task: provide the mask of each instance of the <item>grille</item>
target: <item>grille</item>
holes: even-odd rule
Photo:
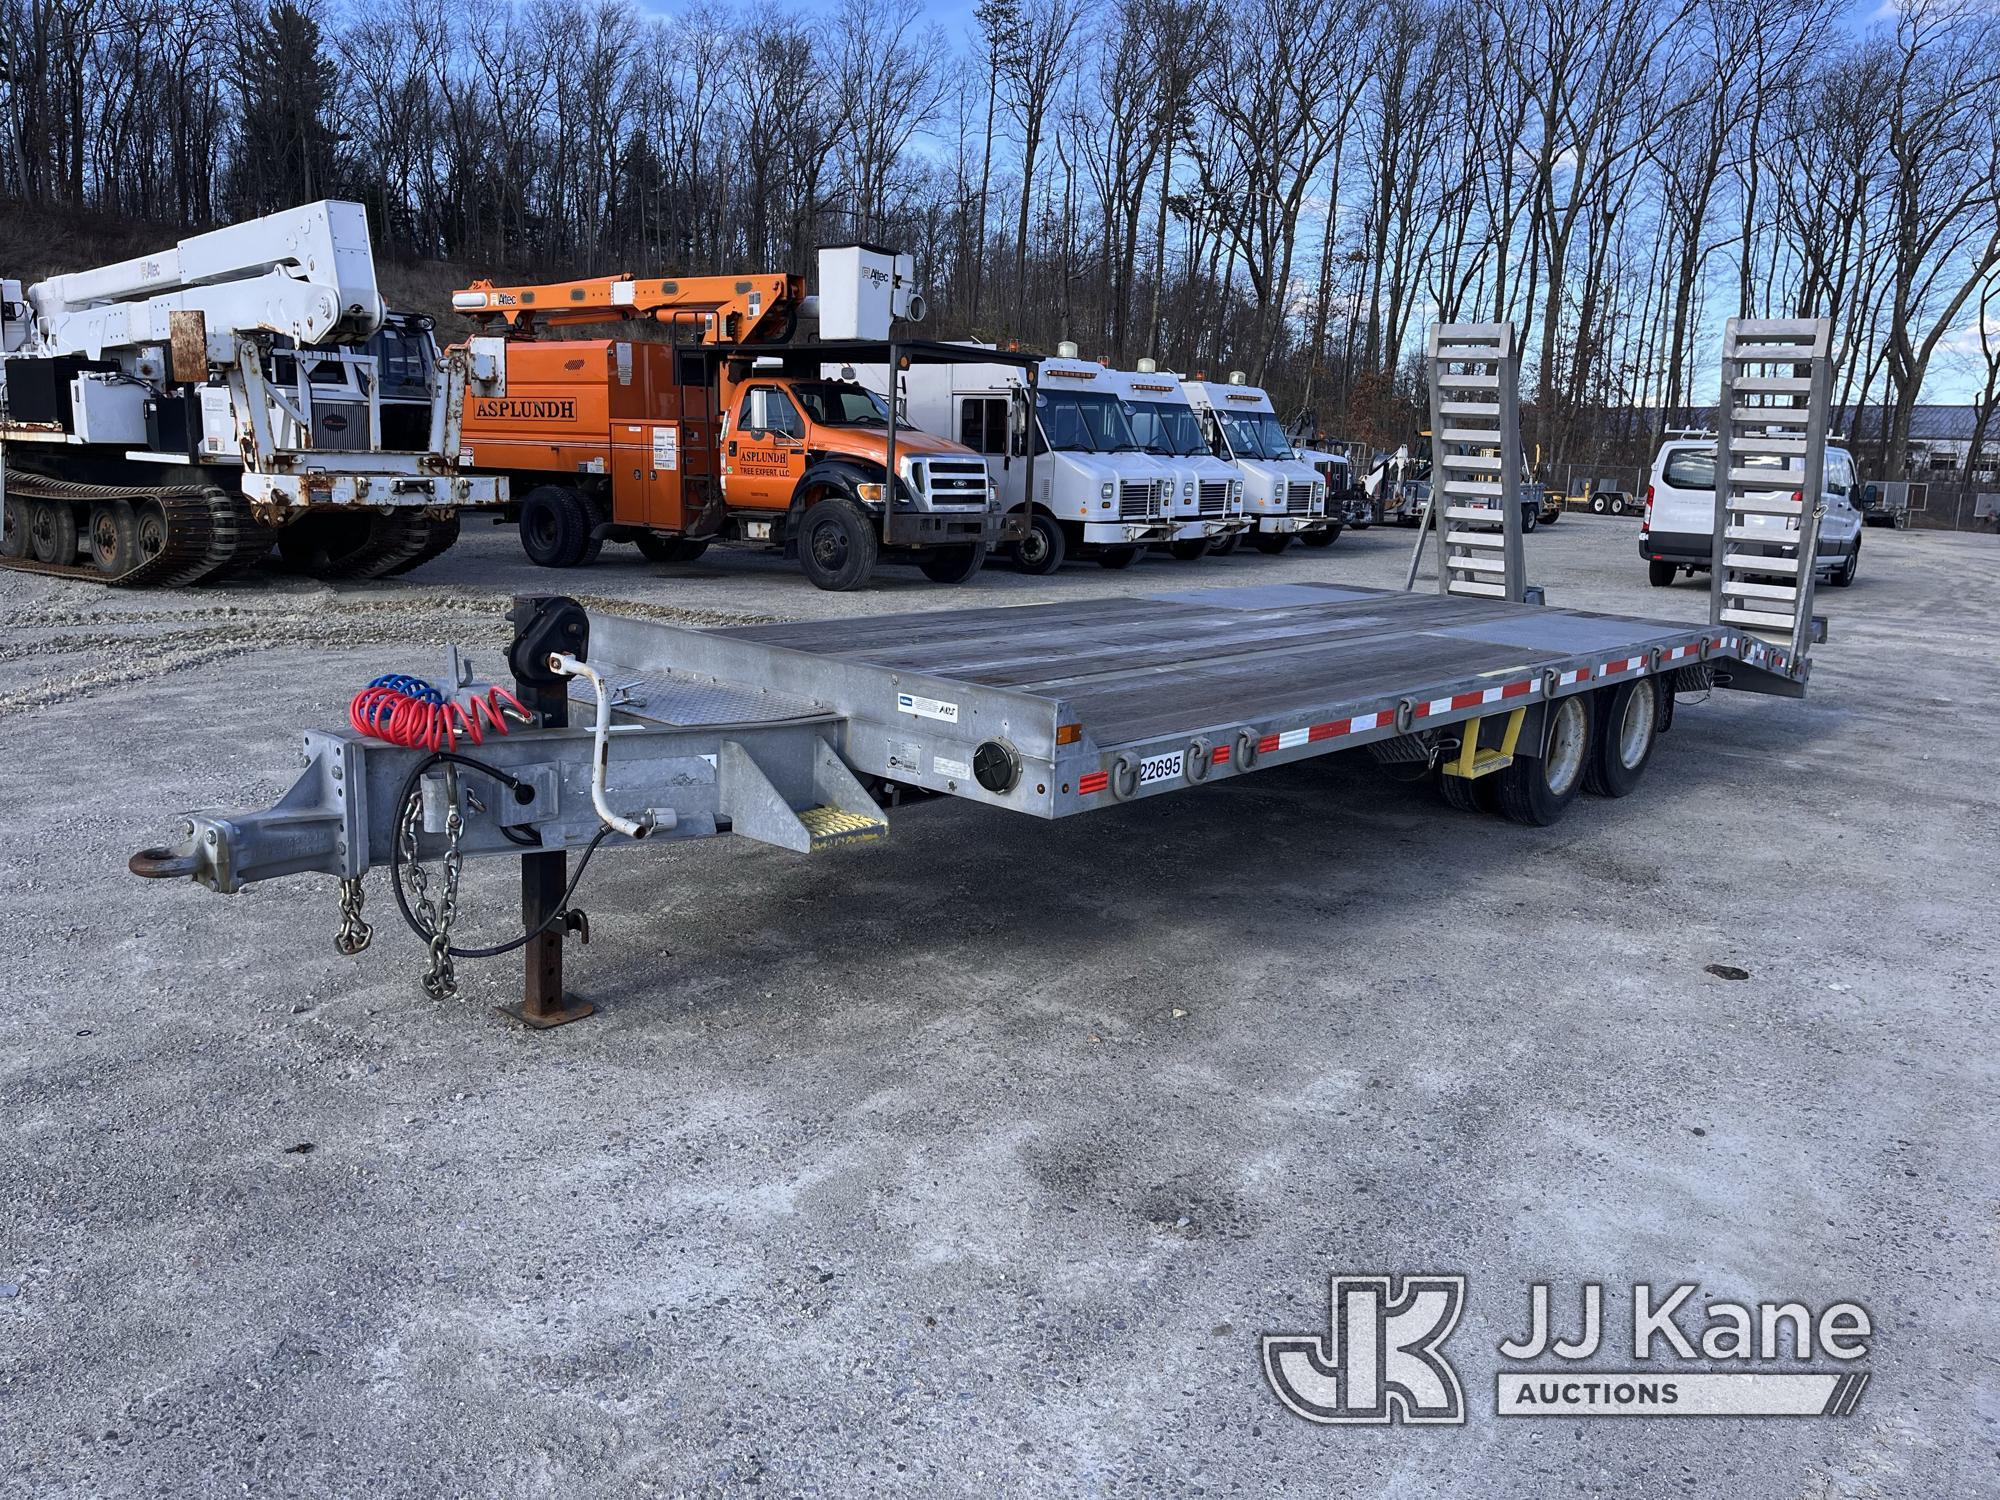
[[[1309,513],[1312,499],[1313,485],[1309,482],[1292,482],[1287,486],[1285,510],[1288,515],[1304,515]]]
[[[925,487],[933,505],[986,505],[989,494],[989,476],[983,462],[958,460],[928,460],[924,466]]]
[[[1145,519],[1160,515],[1160,495],[1158,482],[1124,481],[1120,485],[1118,513],[1120,520]]]
[[[1229,484],[1227,480],[1204,481],[1199,488],[1199,513],[1204,516],[1221,516],[1226,514]]]

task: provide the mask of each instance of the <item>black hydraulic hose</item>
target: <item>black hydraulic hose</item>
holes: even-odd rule
[[[434,752],[414,766],[404,780],[397,802],[398,816],[391,844],[392,887],[400,913],[412,932],[428,945],[436,934],[422,924],[409,905],[401,877],[402,859],[400,831],[402,820],[412,800],[419,795],[418,781],[424,772],[442,761],[460,764],[490,776],[519,791],[527,784],[488,763],[451,752]],[[454,958],[480,959],[501,956],[519,949],[557,924],[565,915],[571,899],[596,849],[614,830],[608,825],[601,828],[585,849],[555,909],[539,925],[506,942],[482,948],[447,947],[447,952]]]

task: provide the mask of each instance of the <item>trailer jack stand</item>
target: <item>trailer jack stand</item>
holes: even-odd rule
[[[548,1030],[593,1015],[595,1005],[563,988],[563,943],[572,933],[588,944],[588,919],[580,910],[555,915],[567,882],[567,854],[558,852],[522,856],[522,920],[529,931],[549,924],[526,944],[523,1000],[497,1009],[534,1030]]]
[[[536,933],[524,947],[525,970],[523,999],[497,1009],[535,1031],[552,1029],[594,1014],[595,1005],[563,988],[563,943],[573,931],[583,943],[588,943],[588,921],[579,910],[557,915],[567,887],[568,859],[564,851],[521,856],[521,883],[524,930]],[[546,727],[565,727],[568,722],[567,680],[549,669],[546,659],[554,648],[584,656],[588,646],[588,617],[576,601],[560,596],[518,596],[508,616],[516,631],[510,659],[518,695]]]

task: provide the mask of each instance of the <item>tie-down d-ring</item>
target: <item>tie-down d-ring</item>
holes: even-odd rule
[[[1117,757],[1110,774],[1110,788],[1115,798],[1122,800],[1128,799],[1137,792],[1139,776],[1139,761],[1132,756],[1122,753]]]
[[[1206,738],[1196,737],[1189,742],[1185,750],[1184,774],[1189,783],[1198,783],[1206,779],[1210,768],[1210,747]]]
[[[1236,731],[1232,752],[1232,763],[1239,768],[1246,770],[1252,768],[1256,764],[1258,753],[1258,738],[1252,730],[1246,728]]]

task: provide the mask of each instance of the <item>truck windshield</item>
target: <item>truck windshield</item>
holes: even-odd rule
[[[1131,425],[1135,437],[1149,452],[1171,456],[1191,456],[1209,453],[1193,410],[1185,404],[1151,401],[1135,403],[1132,408]]]
[[[1093,393],[1063,391],[1037,394],[1037,413],[1045,442],[1052,450],[1102,453],[1139,450],[1121,403],[1112,397]]]
[[[1233,457],[1284,460],[1294,458],[1294,453],[1275,412],[1232,413],[1219,411],[1222,428]]]
[[[795,382],[789,389],[811,420],[819,425],[857,427],[887,427],[888,411],[882,399],[861,386],[833,381]]]

